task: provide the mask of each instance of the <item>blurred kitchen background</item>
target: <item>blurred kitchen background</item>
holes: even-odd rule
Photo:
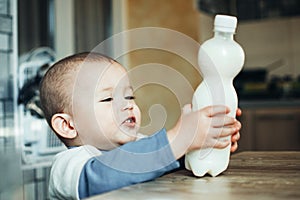
[[[138,0],[0,0],[0,159],[0,199],[48,199],[47,186],[51,157],[65,148],[50,130],[41,115],[37,90],[39,81],[49,66],[57,60],[71,54],[84,51],[90,51],[107,38],[126,30],[143,27],[158,27],[171,29],[183,33],[200,44],[212,36],[213,18],[216,13],[236,15],[239,21],[235,38],[244,48],[246,55],[245,66],[234,82],[239,98],[239,106],[243,109],[241,138],[239,144],[239,151],[250,150],[300,150],[300,0]],[[180,115],[180,105],[174,93],[167,88],[156,84],[147,84],[136,91],[137,102],[143,112],[142,132],[149,134],[162,127],[171,128]],[[201,76],[191,63],[174,53],[156,49],[138,49],[116,59],[129,69],[151,63],[157,63],[168,66],[180,73],[188,82],[195,89],[201,81]],[[126,49],[138,42],[140,38],[128,38],[120,44],[120,48]],[[192,95],[191,91],[181,98],[181,103],[191,103]],[[161,75],[160,68],[152,67],[149,77]],[[177,43],[169,38],[162,38],[171,46]],[[144,78],[133,73],[133,81]],[[191,54],[196,60],[197,50],[191,49]],[[150,35],[152,40],[161,39],[159,35]],[[179,85],[175,77],[171,84]]]

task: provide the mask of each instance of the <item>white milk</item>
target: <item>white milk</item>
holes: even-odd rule
[[[193,101],[193,110],[197,110],[210,105],[225,105],[229,107],[231,112],[227,115],[235,117],[238,101],[236,92],[233,86],[233,78],[239,73],[243,66],[245,57],[244,52],[240,45],[234,41],[233,37],[237,23],[236,17],[222,15],[218,15],[215,17],[214,28],[214,37],[203,43],[199,49],[198,58],[199,65],[203,78],[203,82],[199,85],[194,94]],[[226,170],[229,163],[230,151],[230,145],[224,149],[209,148],[190,152],[186,154],[185,161],[185,167],[193,172],[195,176],[203,176],[207,173],[212,176],[216,176]],[[232,140],[229,136],[227,139]]]

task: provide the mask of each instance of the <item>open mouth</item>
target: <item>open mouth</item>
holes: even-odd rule
[[[136,118],[133,116],[128,117],[126,120],[124,120],[122,124],[123,124],[129,127],[134,127],[136,123]]]

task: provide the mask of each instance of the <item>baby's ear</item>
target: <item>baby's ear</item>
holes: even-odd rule
[[[61,137],[69,139],[73,139],[76,138],[77,134],[77,132],[74,126],[74,123],[72,118],[70,115],[63,113],[58,113],[54,115],[53,116],[51,120],[52,127],[56,133],[60,135]]]

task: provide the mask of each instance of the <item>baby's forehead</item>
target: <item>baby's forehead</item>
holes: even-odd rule
[[[97,87],[98,89],[115,88],[131,88],[130,81],[129,83],[129,78],[127,72],[124,67],[117,63],[115,63],[106,68],[105,70],[99,77]]]
[[[112,87],[110,88],[123,87],[129,87],[129,80],[127,72],[125,68],[119,63],[112,60],[111,61],[107,60],[94,60],[88,59],[81,62],[76,63],[76,75],[70,75],[75,78],[74,80],[75,84],[83,85],[89,85],[89,87],[97,87],[97,90]]]
[[[86,60],[75,63],[74,62],[75,66],[76,70],[75,70],[77,77],[86,77],[86,79],[97,76],[106,76],[106,73],[105,73],[113,64],[114,63],[103,60]],[[74,75],[73,73],[72,75]]]

